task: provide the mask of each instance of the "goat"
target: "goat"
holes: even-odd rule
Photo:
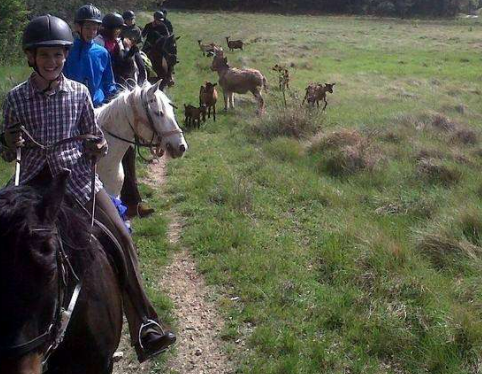
[[[209,57],[212,56],[216,53],[216,49],[220,48],[214,43],[204,44],[203,44],[201,38],[198,42],[201,52],[202,50],[203,56],[207,56],[206,55]]]
[[[214,56],[213,61],[210,69],[217,72],[219,77],[219,84],[223,90],[224,102],[225,106],[224,110],[228,111],[228,101],[231,108],[234,108],[234,93],[244,94],[249,91],[254,95],[259,105],[258,114],[262,114],[264,111],[264,100],[261,93],[263,86],[266,90],[267,86],[266,78],[262,75],[260,71],[253,69],[243,69],[231,68],[222,53],[219,53]]]
[[[288,69],[285,68],[277,64],[271,69],[278,72],[279,76],[279,88],[282,92],[283,91],[290,88],[289,85],[290,77]]]
[[[185,126],[189,128],[189,127],[193,126],[194,127],[200,128],[201,119],[204,123],[206,120],[206,108],[205,106],[201,106],[197,108],[191,105],[188,105],[184,104],[185,120]]]
[[[212,108],[213,118],[216,122],[216,104],[218,96],[217,91],[215,87],[218,83],[205,82],[205,86],[200,87],[199,99],[199,103],[200,107],[204,105],[207,109],[207,115],[209,119],[211,115],[211,110]]]
[[[317,107],[319,107],[319,101],[324,101],[325,104],[323,108],[323,112],[327,106],[326,93],[333,93],[333,88],[336,83],[329,84],[325,82],[325,86],[319,83],[310,83],[306,89],[306,93],[301,105],[306,101],[313,107],[316,101]]]
[[[230,51],[234,51],[234,49],[238,49],[243,50],[243,41],[239,40],[235,40],[231,41],[230,42],[229,37],[226,37],[227,45]]]

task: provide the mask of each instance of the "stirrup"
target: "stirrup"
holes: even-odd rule
[[[160,330],[163,336],[164,334],[165,336],[165,332],[164,330],[159,323],[153,320],[149,319],[147,319],[146,322],[143,322],[139,330],[138,339],[139,345],[142,350],[144,350],[144,348],[141,337],[143,330],[148,327],[153,326],[157,326]]]

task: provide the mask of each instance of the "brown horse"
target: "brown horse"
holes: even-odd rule
[[[0,191],[0,368],[1,374],[41,374],[43,368],[49,374],[111,374],[113,366],[113,355],[119,343],[122,324],[122,303],[120,286],[108,256],[99,243],[92,235],[87,220],[78,212],[66,206],[63,202],[68,173],[49,180],[45,186],[29,186],[7,187]]]
[[[166,37],[160,37],[152,47],[146,53],[152,64],[153,69],[157,75],[157,78],[153,78],[149,77],[148,80],[153,84],[162,79],[161,91],[166,86],[171,86],[175,83],[173,78],[174,70],[174,66],[179,62],[177,58],[177,41],[181,37],[175,37],[174,34]]]

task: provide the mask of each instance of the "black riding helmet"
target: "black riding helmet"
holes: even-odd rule
[[[102,23],[102,16],[100,10],[96,7],[91,4],[90,4],[82,6],[78,9],[75,15],[74,20],[75,23],[82,23],[88,21],[98,23]]]
[[[127,10],[129,11],[125,11],[122,15],[123,19],[126,20],[134,19],[135,17],[135,13],[131,10]]]
[[[154,19],[159,20],[164,20],[165,17],[163,12],[161,11],[156,11],[154,14]]]
[[[72,32],[68,24],[60,18],[49,15],[43,15],[35,18],[28,23],[23,35],[23,50],[34,50],[39,47],[63,47],[70,48],[73,43],[73,37]]]
[[[107,29],[110,29],[121,28],[125,26],[123,17],[118,13],[108,13],[110,14],[106,14],[102,20],[102,26]]]

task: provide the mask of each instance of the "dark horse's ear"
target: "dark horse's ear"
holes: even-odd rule
[[[41,201],[37,207],[40,220],[43,224],[53,223],[55,220],[61,207],[65,194],[67,182],[70,176],[70,171],[67,170],[62,172],[51,180],[49,185],[45,186],[45,187],[42,191],[43,196]]]
[[[175,37],[176,41],[180,39],[182,37],[180,36],[176,37],[176,39]]]

